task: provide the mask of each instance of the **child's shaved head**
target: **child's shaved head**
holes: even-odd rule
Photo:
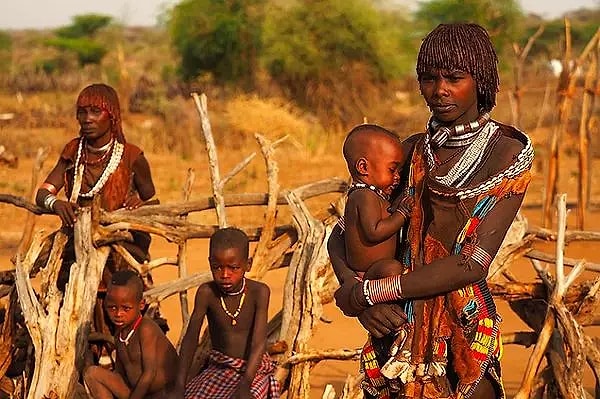
[[[394,142],[394,144],[400,144],[399,137],[392,132],[378,125],[372,124],[362,124],[353,128],[348,134],[344,142],[343,149],[343,155],[346,160],[349,172],[354,179],[358,174],[356,170],[356,162],[361,158],[371,158],[376,156],[375,152],[378,144],[383,141]]]
[[[110,286],[126,286],[130,288],[135,291],[136,299],[141,300],[143,296],[143,282],[141,278],[138,273],[132,270],[121,270],[114,273],[111,278]]]
[[[238,249],[240,256],[247,260],[249,255],[249,240],[246,234],[240,229],[233,227],[221,228],[213,234],[210,239],[209,250],[209,255],[212,255],[215,251],[222,250],[226,250],[232,248]]]

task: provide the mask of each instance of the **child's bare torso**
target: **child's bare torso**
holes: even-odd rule
[[[122,376],[127,382],[132,390],[142,374],[144,368],[143,363],[142,351],[149,349],[143,348],[140,338],[140,329],[145,327],[145,333],[155,344],[153,349],[156,355],[157,371],[148,391],[148,395],[159,394],[174,383],[178,366],[178,356],[174,348],[166,336],[158,326],[150,319],[144,318],[138,330],[131,338],[127,345],[119,340],[119,335],[115,335],[115,342],[118,360],[122,367]]]
[[[359,213],[360,201],[356,198],[357,191],[352,191],[348,196],[345,212],[345,232],[346,254],[349,266],[353,270],[360,276],[366,272],[371,265],[380,260],[394,258],[396,250],[397,240],[397,234],[394,234],[387,239],[380,242],[369,242],[361,228],[359,218]],[[373,192],[362,190],[362,195],[372,195],[378,199],[379,209],[379,218],[382,219],[389,216],[388,208],[391,204]]]
[[[250,350],[252,339],[253,326],[257,307],[257,290],[260,283],[246,278],[246,294],[238,315],[233,323],[233,318],[226,314],[221,301],[221,293],[214,283],[209,283],[212,289],[213,294],[210,299],[207,309],[207,318],[211,339],[212,348],[226,355],[236,358],[247,360],[250,354]],[[223,301],[225,306],[231,315],[235,315],[237,310],[240,305],[242,294],[233,296],[223,295]]]

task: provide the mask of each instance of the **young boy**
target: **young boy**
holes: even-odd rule
[[[128,270],[114,272],[108,287],[105,302],[106,311],[116,328],[115,341],[117,354],[115,370],[111,371],[98,366],[90,366],[84,373],[85,382],[94,399],[136,399],[140,398],[166,399],[173,397],[179,361],[176,350],[160,328],[155,322],[142,316],[141,311],[146,304],[142,298],[143,282],[136,272]]]
[[[248,237],[241,230],[231,227],[218,230],[210,239],[209,252],[209,262],[214,281],[203,284],[197,290],[194,308],[181,348],[181,363],[178,379],[178,392],[182,392],[185,385],[185,398],[210,399],[246,399],[279,398],[279,387],[273,375],[274,364],[266,353],[267,327],[267,314],[270,292],[267,285],[244,277],[248,267],[249,245]],[[198,341],[199,333],[205,316],[207,317],[212,346],[206,368],[186,385],[190,366]]]

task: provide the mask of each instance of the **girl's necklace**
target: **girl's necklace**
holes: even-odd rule
[[[239,304],[236,310],[233,314],[229,311],[224,301],[224,296],[221,296],[220,299],[221,305],[226,315],[230,317],[231,319],[231,325],[234,326],[237,324],[237,320],[236,320],[240,313],[243,304],[245,299],[246,293],[245,286],[243,289]],[[233,294],[228,294],[231,295],[235,295]],[[238,291],[238,293],[236,295],[240,293]]]
[[[120,342],[124,343],[126,347],[127,346],[130,340],[137,329],[141,323],[142,319],[142,315],[140,314],[134,324],[132,328],[124,339],[121,336],[121,332],[119,332],[118,338]]]

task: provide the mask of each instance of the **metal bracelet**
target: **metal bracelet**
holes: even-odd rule
[[[50,193],[44,197],[44,202],[43,200],[44,206],[45,208],[50,211],[54,211],[54,206],[57,200],[57,197],[54,195]]]

